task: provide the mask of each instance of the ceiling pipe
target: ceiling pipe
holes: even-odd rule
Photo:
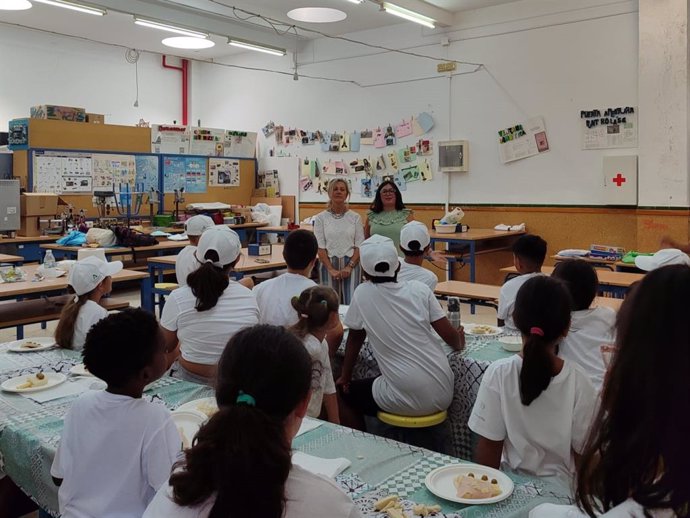
[[[162,65],[164,68],[176,70],[180,71],[182,75],[182,125],[187,126],[188,124],[188,86],[189,64],[189,59],[181,59],[181,66],[175,66],[167,64],[166,57],[164,54],[162,57]]]

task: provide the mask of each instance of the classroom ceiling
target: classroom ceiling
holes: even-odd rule
[[[415,26],[381,11],[375,1],[366,0],[360,5],[343,0],[86,0],[86,4],[96,5],[108,9],[108,14],[100,18],[34,2],[33,8],[25,11],[0,11],[0,22],[12,25],[73,36],[137,49],[198,59],[214,59],[240,52],[226,44],[229,36],[288,49],[295,48],[295,33],[281,34],[294,24],[321,32],[331,36],[401,24]],[[171,34],[134,25],[132,13],[209,32],[216,45],[212,48],[197,51],[174,49],[162,45],[161,40]],[[399,0],[401,4],[433,17],[446,25],[452,25],[463,10],[509,3],[517,0]],[[347,18],[341,22],[323,24],[295,22],[286,15],[293,8],[312,6],[336,8],[347,13]],[[301,31],[300,38],[321,38],[318,32]],[[274,30],[265,19],[253,17],[252,12],[279,22]]]

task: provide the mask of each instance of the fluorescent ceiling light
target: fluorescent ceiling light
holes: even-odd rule
[[[383,2],[383,6],[386,12],[406,20],[414,22],[429,28],[435,28],[435,20],[431,18],[387,2]]]
[[[312,23],[329,23],[341,21],[347,18],[347,14],[341,10],[321,7],[304,7],[291,10],[287,14],[288,17],[297,21]]]
[[[182,49],[204,49],[213,47],[215,44],[212,40],[208,39],[188,36],[178,36],[163,39],[162,41],[163,45],[170,47]]]
[[[31,8],[32,4],[27,0],[0,0],[0,10],[16,11],[21,10],[26,10]]]
[[[68,9],[92,15],[103,16],[108,12],[105,9],[89,5],[63,0],[33,0],[35,1],[44,4]]]
[[[365,0],[347,0],[350,2],[355,4],[359,4],[363,2]]]
[[[286,56],[286,50],[281,48],[275,47],[269,45],[259,44],[254,43],[243,40],[239,40],[231,37],[228,41],[228,44],[237,47],[241,48],[265,53],[277,56]]]
[[[208,34],[202,32],[160,22],[152,20],[141,18],[134,16],[134,23],[141,26],[147,27],[174,33],[184,36],[198,38],[209,38]]]

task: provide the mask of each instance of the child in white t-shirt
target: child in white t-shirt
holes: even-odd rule
[[[409,280],[417,280],[428,286],[433,292],[439,280],[436,275],[422,266],[425,255],[430,254],[430,236],[427,227],[422,222],[416,221],[411,221],[402,226],[400,237],[400,248],[405,257],[398,274],[398,282],[405,282]]]
[[[560,281],[544,276],[539,276],[528,280],[518,292],[513,315],[517,327],[522,334],[523,349],[520,354],[492,363],[485,372],[468,424],[469,428],[480,436],[475,453],[475,461],[496,468],[502,465],[537,476],[556,476],[567,486],[575,467],[575,456],[582,452],[598,398],[595,390],[585,373],[574,363],[563,360],[556,355],[557,343],[567,334],[570,322],[570,296]]]
[[[68,281],[69,285],[75,293],[75,297],[68,302],[63,309],[55,333],[56,343],[63,348],[81,350],[84,346],[87,334],[93,325],[100,320],[108,316],[107,310],[99,305],[99,301],[112,291],[112,276],[122,270],[123,263],[119,261],[106,262],[94,255],[75,262],[70,271]]]
[[[142,518],[274,517],[287,518],[360,518],[359,510],[349,497],[330,479],[306,471],[292,463],[292,442],[307,411],[312,380],[312,359],[295,334],[279,326],[258,325],[235,334],[226,347],[219,362],[215,396],[219,409],[200,429],[191,448],[185,450],[185,458],[176,465],[168,483],[161,488]]]
[[[298,315],[298,322],[290,329],[302,340],[305,347],[309,352],[313,361],[313,374],[312,391],[307,413],[309,417],[318,418],[321,414],[323,405],[328,421],[335,423],[340,423],[339,417],[335,385],[328,352],[328,346],[325,340],[327,333],[340,324],[339,315],[339,298],[335,291],[328,287],[315,286],[304,290],[299,297],[293,297],[291,303]]]
[[[581,260],[560,261],[556,266],[552,276],[564,282],[571,296],[573,302],[570,328],[568,334],[561,342],[559,346],[558,356],[578,364],[588,376],[597,390],[601,389],[606,370],[601,352],[601,346],[613,344],[615,337],[615,330],[616,312],[606,307],[591,307],[598,290],[598,280],[596,272],[590,264]]]
[[[517,294],[520,288],[525,282],[533,277],[541,274],[541,269],[545,259],[547,250],[547,244],[540,236],[528,234],[520,237],[514,244],[512,248],[514,264],[520,276],[513,278],[504,283],[500,290],[497,314],[498,325],[512,330],[516,329],[512,315]]]
[[[190,244],[181,250],[178,254],[175,264],[176,279],[179,286],[183,286],[187,284],[187,276],[191,273],[198,269],[201,263],[196,259],[195,254],[200,237],[206,229],[210,228],[215,226],[215,222],[209,216],[203,215],[195,215],[185,221],[185,232],[189,239]]]
[[[687,518],[690,507],[690,484],[688,476],[690,453],[687,442],[690,431],[690,391],[687,381],[690,374],[690,329],[688,325],[690,310],[690,266],[674,265],[652,270],[627,295],[619,312],[616,333],[616,347],[602,393],[600,409],[590,431],[586,446],[579,463],[575,494],[577,507],[546,504],[533,509],[530,518],[586,518],[592,516],[611,518]]]
[[[89,372],[107,383],[106,390],[87,392],[74,402],[66,415],[59,445],[50,473],[59,487],[58,496],[60,514],[65,517],[86,517],[113,518],[141,516],[158,489],[167,481],[173,464],[180,450],[180,436],[169,412],[164,406],[142,399],[143,388],[159,378],[166,370],[164,341],[154,315],[140,309],[129,309],[111,315],[97,323],[88,334],[83,353],[84,363]]]
[[[363,415],[376,416],[379,410],[406,416],[423,416],[446,410],[453,398],[454,376],[444,351],[436,338],[434,331],[453,349],[461,351],[464,346],[464,330],[452,327],[438,301],[428,287],[418,281],[396,282],[400,266],[397,252],[391,239],[377,234],[362,242],[360,250],[362,268],[370,281],[360,284],[356,289],[344,322],[349,328],[342,373],[336,384],[339,388],[341,421],[349,427],[364,429]],[[363,343],[367,336],[382,374],[375,378],[352,380],[353,369]]]

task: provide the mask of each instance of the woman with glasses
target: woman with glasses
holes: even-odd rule
[[[388,180],[381,183],[377,191],[373,202],[367,214],[367,220],[364,227],[364,234],[366,239],[373,235],[378,234],[389,238],[393,241],[398,254],[402,255],[399,247],[400,241],[400,233],[403,226],[408,222],[414,219],[412,210],[405,208],[400,191],[397,186],[393,181]]]
[[[341,178],[337,178],[328,183],[328,192],[329,200],[327,209],[316,216],[314,222],[314,232],[318,245],[319,270],[320,284],[334,289],[339,296],[341,304],[349,305],[353,293],[361,278],[361,269],[359,265],[359,246],[364,239],[364,235],[361,218],[358,214],[348,208],[347,201],[350,195],[349,183]]]

